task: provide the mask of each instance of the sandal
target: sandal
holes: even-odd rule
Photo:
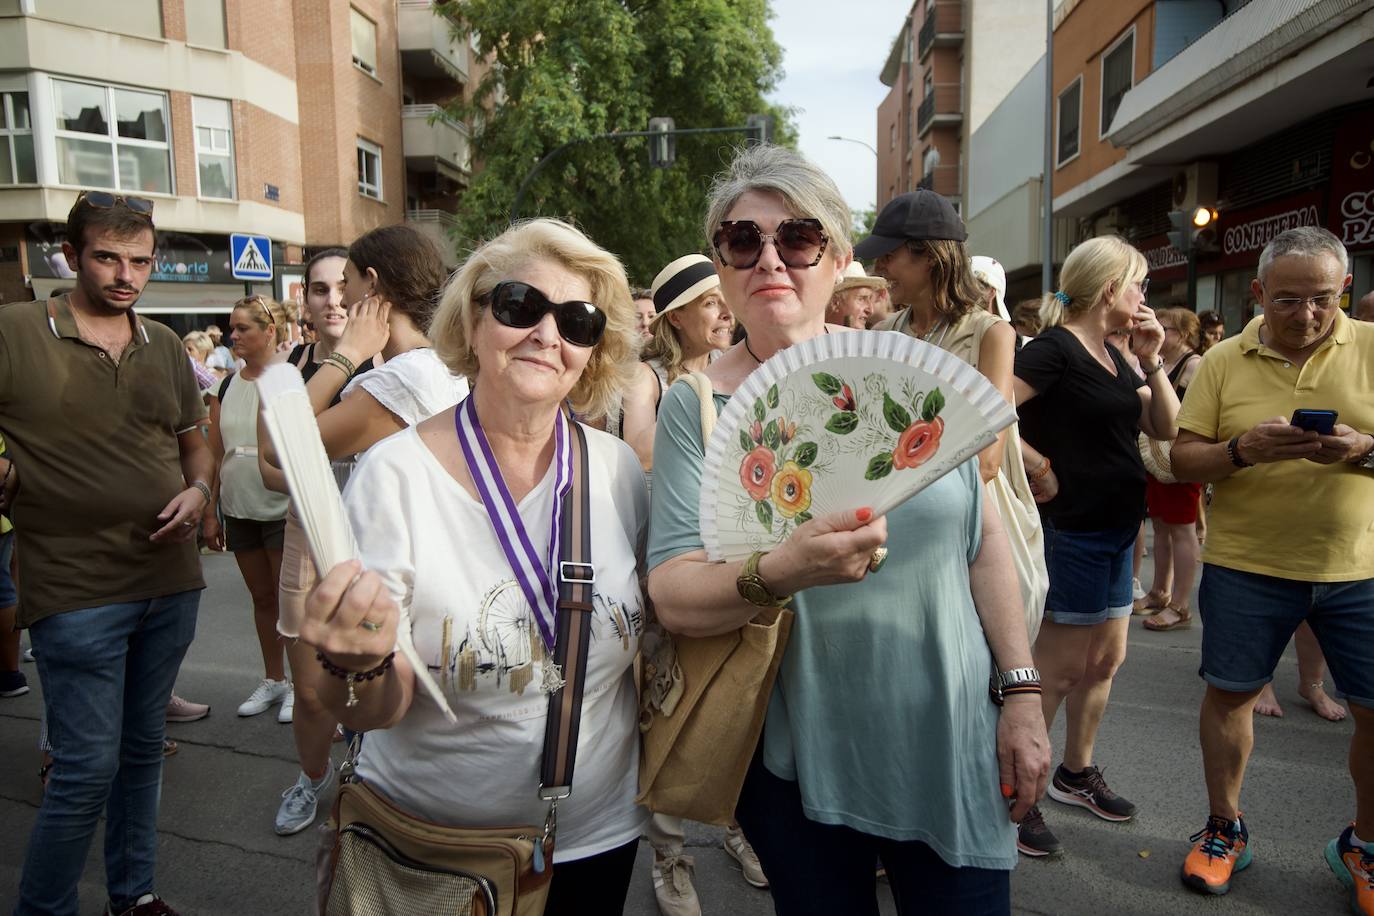
[[[165,758],[175,755],[179,749],[177,742],[169,738],[164,737],[162,745],[162,756]]]
[[[1192,619],[1190,610],[1187,606],[1181,607],[1172,604],[1168,604],[1157,613],[1141,622],[1144,628],[1155,631],[1166,631],[1190,627]],[[1163,618],[1171,612],[1175,615],[1173,622],[1164,622]]]
[[[1152,615],[1162,610],[1170,605],[1171,597],[1169,593],[1151,590],[1143,597],[1132,602],[1132,615],[1136,616],[1147,615]]]

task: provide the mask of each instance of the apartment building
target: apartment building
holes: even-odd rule
[[[1250,286],[1261,249],[1276,233],[1296,225],[1323,225],[1341,237],[1353,255],[1355,297],[1374,287],[1374,6],[1363,0],[1063,0],[1054,13],[1053,64],[1055,127],[1054,213],[1072,222],[1077,239],[1112,231],[1126,236],[1144,252],[1151,266],[1151,303],[1222,310],[1228,330],[1236,332],[1255,312]],[[1218,217],[1195,244],[1196,297],[1187,300],[1187,257],[1168,243],[1169,211],[1214,208]]]
[[[223,316],[245,288],[230,275],[228,234],[244,231],[271,237],[276,277],[258,290],[289,298],[300,281],[301,263],[311,250],[341,244],[376,226],[411,220],[453,251],[445,233],[456,200],[470,177],[467,128],[442,116],[442,105],[472,87],[480,73],[469,43],[424,0],[121,0],[0,0],[0,302],[44,296],[71,280],[60,250],[66,215],[81,188],[102,188],[153,199],[160,241],[155,271],[139,306],[181,329]]]
[[[1040,294],[1041,180],[1043,170],[1046,9],[1044,3],[995,0],[915,0],[903,22],[880,78],[891,89],[878,110],[879,164],[877,198],[879,205],[919,186],[933,189],[955,201],[969,228],[969,251],[998,258],[1008,275],[1008,296],[1011,300]]]

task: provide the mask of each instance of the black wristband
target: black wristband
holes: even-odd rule
[[[384,675],[393,665],[395,652],[390,653],[380,664],[373,668],[362,672],[351,671],[335,664],[321,652],[317,650],[316,657],[325,671],[329,674],[342,679],[354,681],[367,681]]]
[[[1246,468],[1254,466],[1253,464],[1244,460],[1240,455],[1238,449],[1238,443],[1240,438],[1239,434],[1228,441],[1226,448],[1227,454],[1232,464],[1239,468]]]

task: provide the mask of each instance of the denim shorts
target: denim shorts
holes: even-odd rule
[[[224,516],[224,529],[225,545],[230,552],[248,551],[260,549],[280,552],[283,548],[285,518],[265,521]]]
[[[1307,621],[1318,639],[1336,688],[1351,702],[1374,709],[1374,579],[1326,583],[1316,583],[1273,577],[1205,563],[1199,588],[1199,611],[1204,622],[1200,675],[1212,686],[1232,692],[1251,692],[1271,681],[1278,661],[1300,623]]]
[[[12,530],[0,536],[0,608],[7,608],[17,604],[17,592],[11,572],[11,566],[15,537],[15,532]]]
[[[1132,609],[1132,553],[1138,530],[1138,525],[1097,531],[1067,531],[1056,528],[1051,520],[1045,519],[1043,524],[1049,585],[1044,619],[1057,624],[1088,626],[1128,616]]]

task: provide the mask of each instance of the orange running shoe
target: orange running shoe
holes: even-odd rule
[[[1326,848],[1325,855],[1328,864],[1337,877],[1350,890],[1351,911],[1358,916],[1374,916],[1374,849],[1352,845],[1353,824],[1345,829],[1339,837],[1330,841]]]
[[[1215,815],[1210,815],[1205,827],[1190,838],[1194,844],[1182,867],[1182,879],[1184,884],[1200,892],[1216,895],[1227,894],[1233,875],[1251,865],[1253,856],[1248,844],[1248,831],[1240,814],[1234,823]]]

